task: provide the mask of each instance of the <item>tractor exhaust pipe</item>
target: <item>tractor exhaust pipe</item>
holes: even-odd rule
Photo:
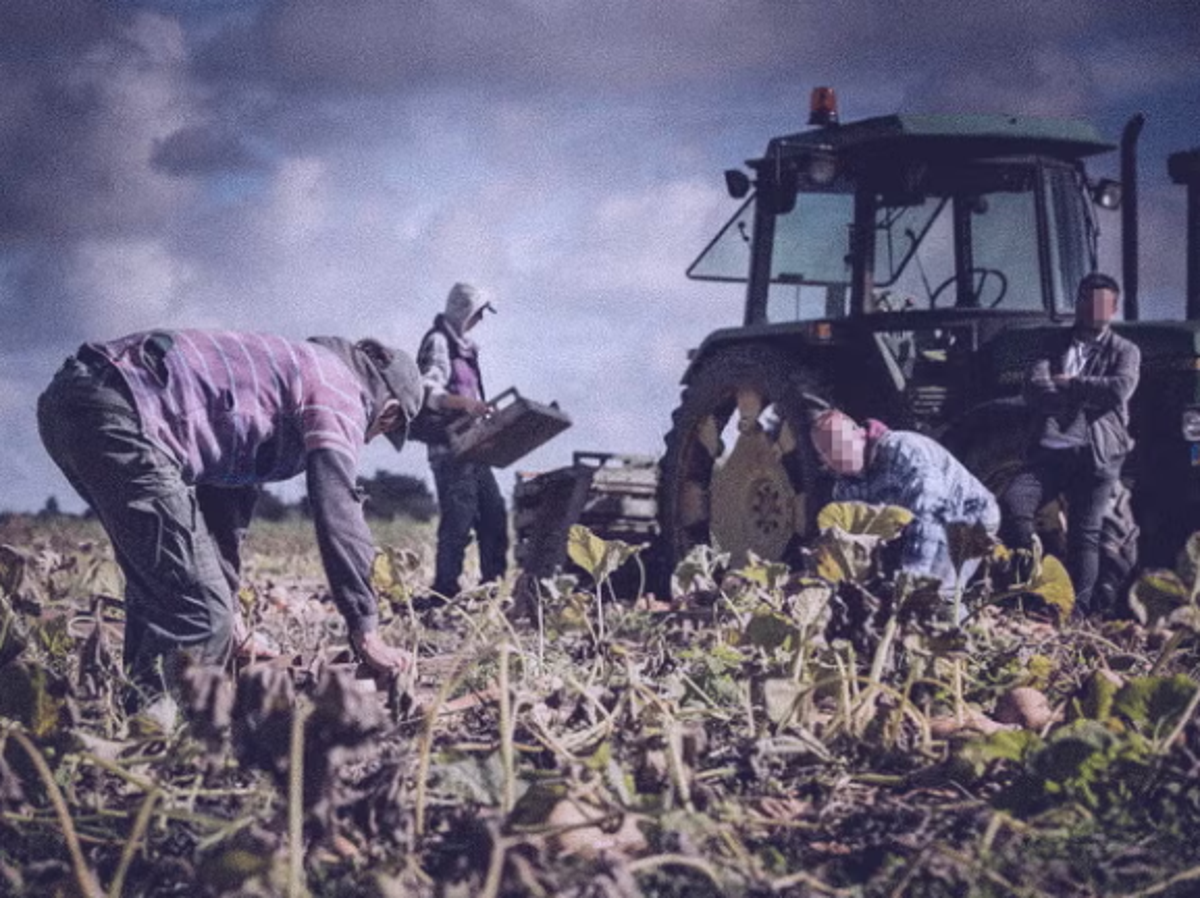
[[[1135,321],[1139,319],[1138,279],[1139,231],[1137,177],[1137,143],[1146,120],[1144,113],[1137,113],[1130,118],[1123,129],[1120,146],[1122,193],[1122,273],[1124,304],[1124,320]]]
[[[1168,159],[1168,173],[1173,182],[1187,187],[1187,219],[1185,252],[1187,260],[1187,283],[1186,316],[1188,320],[1200,320],[1200,147],[1189,151],[1172,154]]]

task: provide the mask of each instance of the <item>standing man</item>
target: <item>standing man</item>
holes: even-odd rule
[[[444,312],[436,316],[432,327],[422,339],[417,362],[425,384],[428,405],[433,414],[432,433],[425,436],[440,509],[435,578],[432,588],[434,602],[457,596],[466,548],[474,531],[478,546],[482,582],[503,578],[507,567],[508,527],[506,508],[492,469],[483,463],[457,461],[451,452],[445,426],[461,415],[484,416],[489,412],[478,360],[478,346],[467,334],[480,322],[485,311],[496,311],[483,292],[469,284],[456,282],[448,294]]]
[[[1023,392],[1027,403],[1041,416],[1039,444],[1003,494],[1006,542],[1014,548],[1032,548],[1035,515],[1044,501],[1064,493],[1068,504],[1068,568],[1075,588],[1077,613],[1088,614],[1101,610],[1093,607],[1093,594],[1099,571],[1101,527],[1124,461],[1134,444],[1128,430],[1128,403],[1137,386],[1140,372],[1140,351],[1136,345],[1112,332],[1110,324],[1116,314],[1120,288],[1115,279],[1097,272],[1084,277],[1079,286],[1075,310],[1075,326],[1053,341],[1047,356],[1036,360],[1029,370]]]
[[[248,525],[260,484],[286,480],[304,471],[320,550],[334,600],[347,623],[353,649],[378,673],[405,669],[409,656],[385,643],[378,631],[378,607],[369,580],[375,550],[355,483],[357,459],[364,444],[382,433],[399,450],[423,400],[419,374],[411,357],[369,339],[353,343],[335,337],[296,342],[276,336],[222,331],[160,330],[84,345],[66,361],[38,402],[39,433],[50,455],[105,526],[126,580],[125,664],[134,687],[127,705],[131,711],[166,695],[176,655],[186,651],[203,664],[222,665],[229,659],[235,626],[240,543]]]
[[[994,496],[943,446],[920,433],[890,429],[880,422],[869,418],[864,427],[840,410],[828,409],[815,416],[810,432],[819,460],[837,477],[833,490],[833,500],[901,506],[915,515],[902,534],[901,567],[909,573],[939,579],[943,596],[951,599],[959,582],[965,584],[979,563],[969,563],[956,573],[949,551],[946,525],[953,522],[982,525],[989,534],[995,535],[1000,525],[1000,511]]]

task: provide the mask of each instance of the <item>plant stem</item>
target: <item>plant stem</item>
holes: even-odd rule
[[[6,725],[7,734],[14,738],[28,756],[35,767],[57,815],[71,860],[72,869],[80,894],[89,898],[101,898],[102,892],[93,872],[88,866],[84,857],[64,798],[45,759],[34,743],[20,729]]]
[[[1156,659],[1149,673],[1149,676],[1157,676],[1185,637],[1185,630],[1181,629],[1176,629],[1171,635]]]
[[[506,642],[501,645],[499,660],[500,750],[501,761],[504,774],[502,804],[502,811],[506,815],[511,812],[515,803],[515,778],[513,736],[514,726],[509,677],[509,667],[510,645]]]
[[[304,813],[303,799],[304,787],[304,766],[305,724],[312,710],[308,702],[300,702],[295,707],[292,722],[290,739],[288,798],[288,865],[287,898],[302,898],[307,892],[304,881],[304,854],[303,835]]]
[[[154,790],[149,793],[140,808],[131,833],[124,847],[117,871],[108,891],[109,898],[119,898],[123,890],[124,882],[139,845],[149,825],[155,805],[160,797],[160,791]]]
[[[416,792],[414,802],[414,830],[417,837],[425,834],[425,808],[428,786],[427,782],[432,753],[433,736],[440,708],[465,674],[467,666],[461,658],[453,674],[445,679],[431,704],[426,710],[419,744],[418,767],[416,775]],[[470,645],[464,645],[463,654],[469,649]]]
[[[1200,687],[1197,687],[1187,707],[1170,734],[1157,748],[1157,753],[1165,753],[1179,737],[1188,723],[1195,714],[1200,704]]]

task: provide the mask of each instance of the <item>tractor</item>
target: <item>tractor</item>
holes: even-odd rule
[[[829,406],[928,434],[945,444],[994,492],[1002,490],[1031,446],[1037,424],[1020,398],[1023,377],[1058,329],[1070,326],[1079,279],[1097,268],[1101,218],[1121,209],[1123,321],[1113,325],[1143,351],[1142,378],[1130,409],[1136,443],[1105,521],[1101,589],[1116,590],[1137,564],[1168,564],[1188,534],[1200,527],[1200,294],[1198,216],[1200,149],[1171,156],[1170,175],[1189,189],[1187,321],[1139,321],[1137,281],[1136,148],[1144,117],[1131,117],[1120,140],[1121,181],[1092,179],[1085,162],[1116,149],[1090,125],[1075,121],[996,115],[890,115],[841,124],[832,89],[817,89],[814,93],[808,130],[771,139],[763,156],[725,174],[726,190],[742,205],[688,269],[689,278],[746,284],[743,325],[713,331],[692,354],[660,464],[658,515],[664,567],[671,567],[697,544],[714,544],[737,559],[797,560],[829,487],[814,457],[807,430],[813,410]]]

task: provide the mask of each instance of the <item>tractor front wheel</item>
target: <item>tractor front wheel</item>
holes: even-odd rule
[[[664,560],[671,568],[697,544],[707,544],[730,555],[732,565],[743,564],[751,553],[768,560],[791,560],[798,556],[799,543],[809,534],[816,511],[817,467],[808,432],[808,414],[823,404],[814,378],[782,351],[769,347],[742,346],[725,349],[707,360],[684,389],[662,459],[659,504]]]

